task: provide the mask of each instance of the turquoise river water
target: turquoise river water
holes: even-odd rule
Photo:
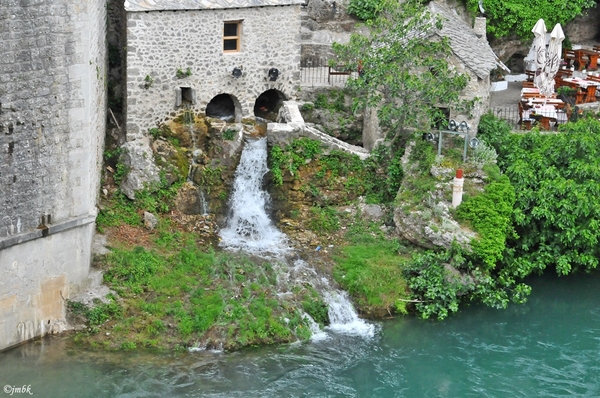
[[[501,311],[472,305],[444,322],[421,320],[409,317],[377,323],[375,337],[350,336],[329,332],[326,338],[313,342],[248,350],[233,353],[201,352],[163,355],[134,352],[88,352],[75,347],[65,337],[54,337],[23,345],[0,354],[0,384],[6,396],[30,396],[15,389],[27,387],[32,396],[45,397],[600,397],[600,274],[564,278],[542,277],[532,281],[533,292],[528,304]]]

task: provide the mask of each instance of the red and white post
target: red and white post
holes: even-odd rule
[[[464,180],[463,175],[463,169],[456,169],[456,175],[453,181],[453,188],[452,203],[453,209],[460,205],[462,201],[463,191]]]

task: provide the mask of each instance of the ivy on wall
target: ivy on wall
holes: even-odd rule
[[[588,9],[593,7],[598,3],[594,0],[485,0],[483,3],[487,20],[487,33],[494,37],[508,37],[515,34],[522,39],[533,39],[531,30],[539,18],[543,18],[549,31],[557,23],[564,25],[583,13]],[[475,15],[479,12],[479,0],[465,0],[467,8]]]

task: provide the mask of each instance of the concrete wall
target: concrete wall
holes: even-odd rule
[[[65,0],[2,0],[0,7],[0,54],[0,205],[0,349],[38,335],[48,328],[40,328],[40,319],[51,324],[64,319],[64,299],[86,278],[90,263],[89,246],[93,232],[105,123],[105,34],[106,20],[104,0],[77,2]]]
[[[300,7],[294,6],[242,8],[238,9],[136,12],[129,12],[127,18],[127,91],[126,108],[128,141],[143,139],[148,129],[175,116],[183,108],[175,105],[176,90],[181,87],[189,87],[195,90],[197,103],[191,107],[197,112],[204,113],[209,102],[218,94],[229,94],[239,102],[240,117],[252,116],[255,99],[268,89],[276,89],[283,93],[287,99],[293,99],[300,83]],[[243,20],[242,27],[241,52],[224,53],[222,49],[223,21]],[[277,68],[280,72],[279,78],[273,82],[267,80],[267,73],[270,68]],[[181,79],[176,76],[177,69],[185,71],[189,67],[192,75]],[[243,69],[243,75],[237,79],[232,76],[234,66]],[[145,88],[146,76],[152,77],[152,86]]]

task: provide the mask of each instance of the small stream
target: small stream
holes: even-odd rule
[[[220,231],[220,246],[226,250],[237,251],[272,259],[279,273],[277,289],[280,295],[292,294],[294,286],[310,285],[322,294],[327,305],[330,324],[326,331],[373,337],[375,326],[360,319],[346,293],[331,287],[327,278],[323,275],[319,275],[310,264],[299,258],[290,245],[287,236],[276,228],[269,216],[270,196],[263,186],[263,178],[268,173],[267,160],[267,138],[247,139],[234,178],[233,191],[229,205],[230,211],[226,227]],[[307,313],[303,315],[309,320],[314,339],[324,339],[323,332]]]

